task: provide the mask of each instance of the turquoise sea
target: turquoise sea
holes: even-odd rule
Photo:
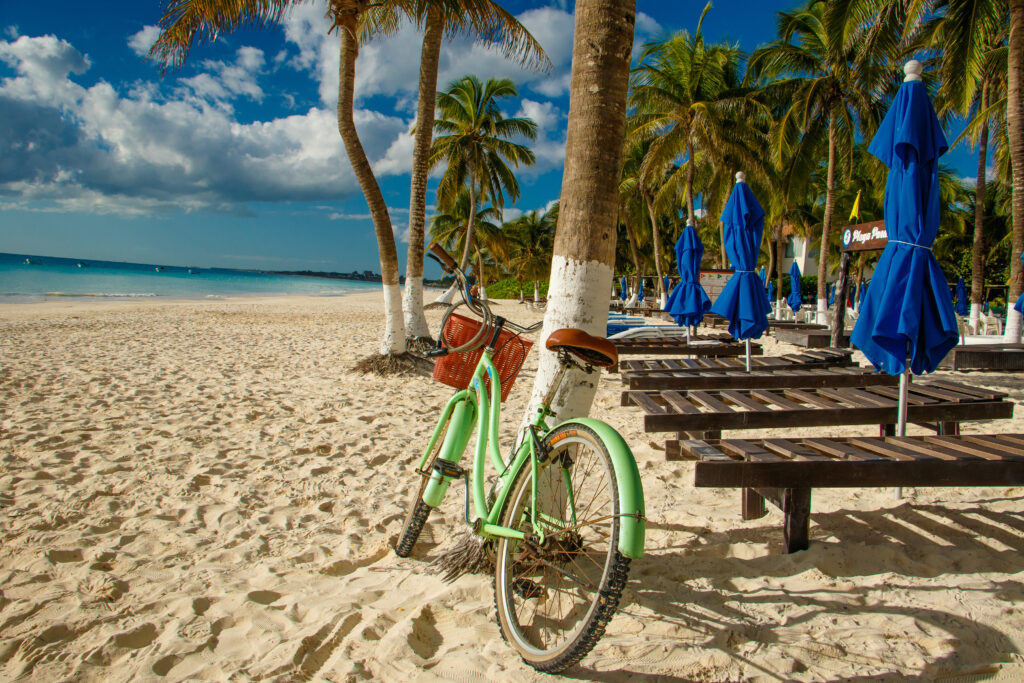
[[[249,271],[218,268],[195,268],[64,258],[19,254],[0,253],[0,302],[35,302],[63,297],[113,299],[151,298],[186,299],[212,299],[241,296],[292,295],[332,296],[380,288],[380,283],[312,277],[278,275]]]

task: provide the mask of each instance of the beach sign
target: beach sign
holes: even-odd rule
[[[842,251],[846,252],[853,251],[870,251],[884,249],[888,241],[884,221],[879,220],[870,222],[846,226],[842,234]]]

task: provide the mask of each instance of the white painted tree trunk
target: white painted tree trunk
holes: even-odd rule
[[[971,333],[976,335],[978,332],[980,317],[982,305],[978,303],[971,303],[970,308],[968,327]]]
[[[819,324],[827,324],[827,311],[828,309],[827,298],[819,298],[817,301],[816,322]]]
[[[533,302],[538,303],[540,299],[539,288],[539,282],[535,280],[534,285],[534,289]]]
[[[435,303],[451,304],[458,291],[457,283],[453,283],[448,289],[435,299]]]
[[[402,293],[399,284],[383,285],[385,305],[385,331],[380,350],[381,354],[403,354],[406,350],[406,340],[405,327],[402,306]]]
[[[555,330],[567,327],[578,328],[596,336],[605,336],[608,311],[589,293],[607,288],[612,278],[612,267],[597,261],[579,262],[556,254],[552,263],[552,276],[543,328],[537,345],[540,355],[538,371],[530,401],[524,416],[523,427],[527,425],[552,385],[559,368],[556,353],[544,349],[544,342]],[[600,372],[588,374],[573,369],[566,376],[550,407],[558,415],[553,422],[587,415],[597,389]]]
[[[423,310],[423,284],[422,277],[412,279],[407,277],[403,294],[403,308],[406,333],[412,338],[430,337],[430,331]]]
[[[786,310],[785,308],[786,304],[784,299],[780,298],[776,302],[776,319],[781,320],[785,319],[786,315]]]
[[[1010,303],[1007,308],[1003,339],[1004,343],[1016,343],[1020,341],[1022,329],[1022,317],[1020,313],[1012,307],[1012,303]]]
[[[660,310],[667,310],[668,298],[668,294],[663,292],[660,298]]]

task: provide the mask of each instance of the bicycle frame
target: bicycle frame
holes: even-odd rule
[[[548,516],[537,514],[538,456],[533,435],[527,433],[508,464],[501,457],[498,430],[500,422],[500,400],[491,400],[501,395],[501,382],[492,360],[493,350],[485,347],[470,383],[471,389],[461,390],[450,398],[419,462],[417,470],[430,477],[421,499],[433,508],[440,504],[454,475],[436,469],[425,473],[423,469],[444,434],[438,459],[455,464],[462,458],[475,421],[477,440],[472,466],[472,481],[467,480],[477,518],[475,531],[486,538],[503,537],[524,539],[524,532],[501,526],[498,522],[514,478],[527,463],[532,468],[531,513],[532,532],[543,543],[544,533],[537,520]],[[618,433],[603,422],[587,418],[570,420],[596,432],[609,448],[615,470],[620,502],[621,527],[619,550],[627,557],[637,559],[643,556],[645,532],[644,497],[638,469],[629,447]],[[486,502],[484,466],[488,453],[499,474],[501,485],[491,507]],[[546,421],[552,414],[545,402],[540,406],[529,427],[535,429],[538,442],[550,431]],[[485,374],[491,383],[491,391],[487,390],[484,380]],[[557,520],[547,519],[554,527],[560,524]],[[575,520],[575,509],[570,514]]]
[[[532,517],[536,521],[536,492],[537,456],[532,438],[525,438],[508,464],[504,461],[500,452],[498,429],[500,422],[500,400],[491,400],[501,395],[500,379],[492,359],[494,351],[485,348],[469,385],[473,390],[465,389],[458,392],[449,399],[418,466],[421,473],[451,417],[439,458],[455,464],[461,458],[469,439],[471,425],[475,420],[477,440],[472,466],[472,477],[469,483],[475,512],[479,522],[479,532],[486,537],[525,538],[523,532],[500,526],[497,521],[511,487],[512,480],[528,460],[533,470],[533,489],[531,497]],[[435,506],[440,503],[451,479],[436,470],[429,473],[430,479],[422,498],[429,505]],[[488,508],[486,501],[484,466],[488,453],[503,483],[493,504]],[[541,430],[540,437],[548,430],[545,420],[548,412],[542,407],[530,425]],[[543,540],[543,530],[534,525],[534,532]],[[484,381],[485,375],[490,381],[492,390],[488,391]],[[469,406],[470,414],[465,415],[465,406]]]

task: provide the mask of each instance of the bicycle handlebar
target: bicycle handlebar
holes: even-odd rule
[[[465,305],[483,320],[484,327],[493,326],[496,319],[486,302],[472,295],[468,276],[440,244],[432,242],[427,249],[427,255],[439,263],[444,271],[455,276],[460,294]],[[427,355],[438,356],[453,352],[467,351],[476,348],[481,339],[486,339],[486,335],[478,335],[469,343],[453,348],[442,350],[442,345],[443,334],[438,338],[438,348]],[[522,326],[507,320],[503,320],[502,325],[520,334],[533,332],[541,328],[543,320],[529,326]],[[459,304],[451,304],[445,314],[442,323],[442,331],[444,326],[444,322]]]

